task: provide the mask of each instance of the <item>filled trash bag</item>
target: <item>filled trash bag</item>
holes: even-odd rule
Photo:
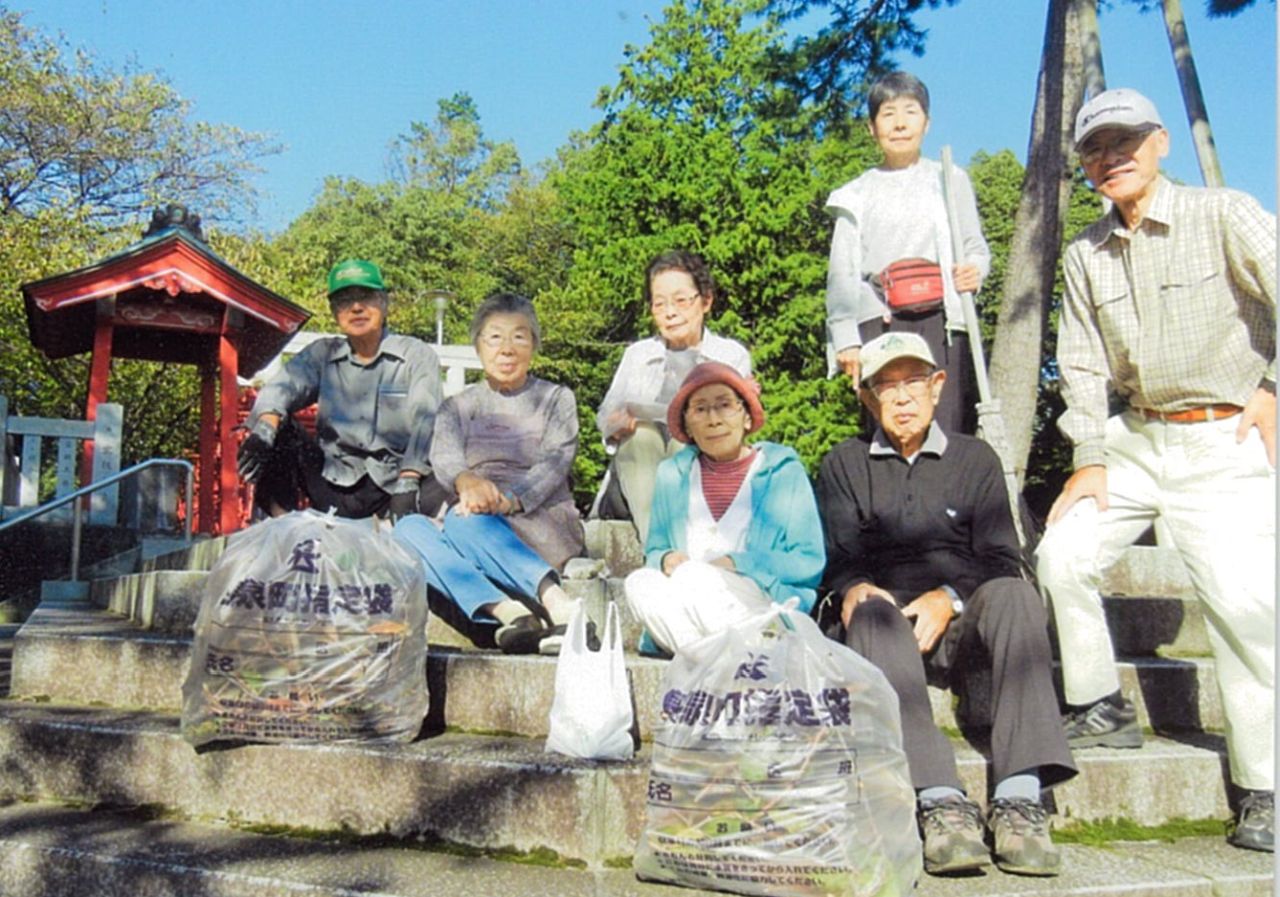
[[[425,668],[427,613],[426,589],[421,565],[387,533],[378,533],[376,520],[348,520],[300,510],[255,525],[234,537],[208,577],[196,624],[191,667],[183,689],[182,735],[195,746],[218,740],[301,743],[352,740],[387,742],[407,742],[418,734],[428,706]]]
[[[812,620],[788,607],[775,607],[762,615],[694,643],[677,653],[664,675],[661,720],[655,735],[647,801],[647,819],[634,862],[637,877],[687,886],[774,897],[840,895],[847,897],[898,897],[910,894],[923,866],[915,816],[915,799],[903,750],[896,695],[880,670],[845,646],[826,638]]]

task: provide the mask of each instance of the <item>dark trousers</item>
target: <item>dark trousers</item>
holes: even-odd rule
[[[311,508],[323,512],[334,510],[339,517],[357,519],[386,514],[392,496],[376,484],[366,475],[350,486],[340,486],[323,478],[324,456],[319,444],[299,425],[291,419],[281,425],[270,459],[254,490],[254,504],[269,514],[274,503],[288,512],[298,508],[300,493],[305,496]],[[443,504],[447,495],[432,475],[426,475],[419,481],[419,507],[432,513]]]
[[[896,605],[882,599],[869,599],[855,608],[845,642],[883,671],[899,698],[904,744],[914,787],[949,786],[961,788],[951,744],[934,723],[927,688],[928,681],[947,685],[957,680],[957,673],[988,662],[992,672],[992,783],[1027,770],[1039,771],[1042,787],[1050,787],[1077,774],[1063,731],[1051,675],[1051,652],[1043,603],[1033,586],[1023,580],[1010,577],[987,581],[967,601],[961,618],[954,620],[930,654],[921,655],[910,622]]]
[[[978,400],[976,381],[969,339],[964,332],[946,330],[944,312],[939,311],[919,316],[897,316],[888,325],[881,319],[863,322],[860,329],[864,342],[888,332],[913,332],[925,339],[939,368],[947,372],[947,380],[942,396],[933,417],[947,433],[975,434],[977,425],[976,404]]]

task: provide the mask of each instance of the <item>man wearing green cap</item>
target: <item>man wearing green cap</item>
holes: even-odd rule
[[[386,332],[388,293],[377,265],[359,258],[339,262],[328,274],[328,292],[331,309],[343,337],[318,340],[292,358],[258,395],[248,422],[249,434],[239,448],[239,472],[246,481],[256,484],[255,501],[267,513],[277,514],[295,508],[298,489],[304,490],[313,508],[352,518],[384,515],[396,518],[411,513],[434,513],[446,496],[433,477],[428,458],[435,417],[442,399],[438,359],[429,345],[415,338]],[[288,415],[317,402],[316,439],[312,441]]]

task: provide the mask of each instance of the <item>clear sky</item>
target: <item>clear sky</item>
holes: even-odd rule
[[[377,181],[384,177],[388,143],[415,122],[433,119],[437,101],[462,90],[474,97],[488,138],[514,141],[526,166],[552,156],[573,130],[589,128],[599,117],[592,105],[601,87],[614,83],[625,45],[647,43],[649,22],[661,16],[662,0],[363,0],[353,3],[317,0],[11,0],[30,25],[89,50],[112,67],[129,62],[164,74],[202,119],[271,133],[287,150],[268,161],[257,183],[264,195],[254,226],[276,231],[306,209],[327,174]],[[917,20],[930,30],[925,57],[899,60],[928,83],[933,98],[933,120],[925,151],[933,156],[949,141],[958,161],[967,161],[975,151],[1009,148],[1025,160],[1045,14],[1044,0],[963,0],[955,6],[924,13]],[[1276,8],[1265,0],[1234,19],[1208,21],[1201,0],[1185,0],[1189,31],[1227,183],[1253,193],[1270,209],[1276,209]],[[1160,15],[1139,13],[1120,0],[1100,18],[1107,83],[1136,87],[1156,101],[1174,140],[1166,171],[1189,184],[1201,182]]]

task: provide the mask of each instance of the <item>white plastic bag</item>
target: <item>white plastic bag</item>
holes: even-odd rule
[[[655,733],[646,822],[633,865],[639,878],[768,897],[904,897],[911,893],[922,866],[913,791],[904,754],[896,696],[881,671],[847,647],[825,637],[812,620],[788,607],[778,607],[686,646],[672,660],[664,676],[661,718]]]
[[[217,740],[306,743],[339,740],[407,742],[418,734],[428,705],[425,670],[427,611],[425,582],[421,566],[389,533],[376,531],[376,520],[348,520],[301,510],[263,522],[235,535],[208,577],[195,629],[192,664],[183,689],[182,734],[195,746]]]
[[[592,651],[587,644],[587,615],[584,602],[579,600],[571,616],[557,664],[554,696],[550,716],[546,750],[586,759],[627,760],[635,754],[631,731],[634,718],[617,608],[609,601],[599,651]]]

